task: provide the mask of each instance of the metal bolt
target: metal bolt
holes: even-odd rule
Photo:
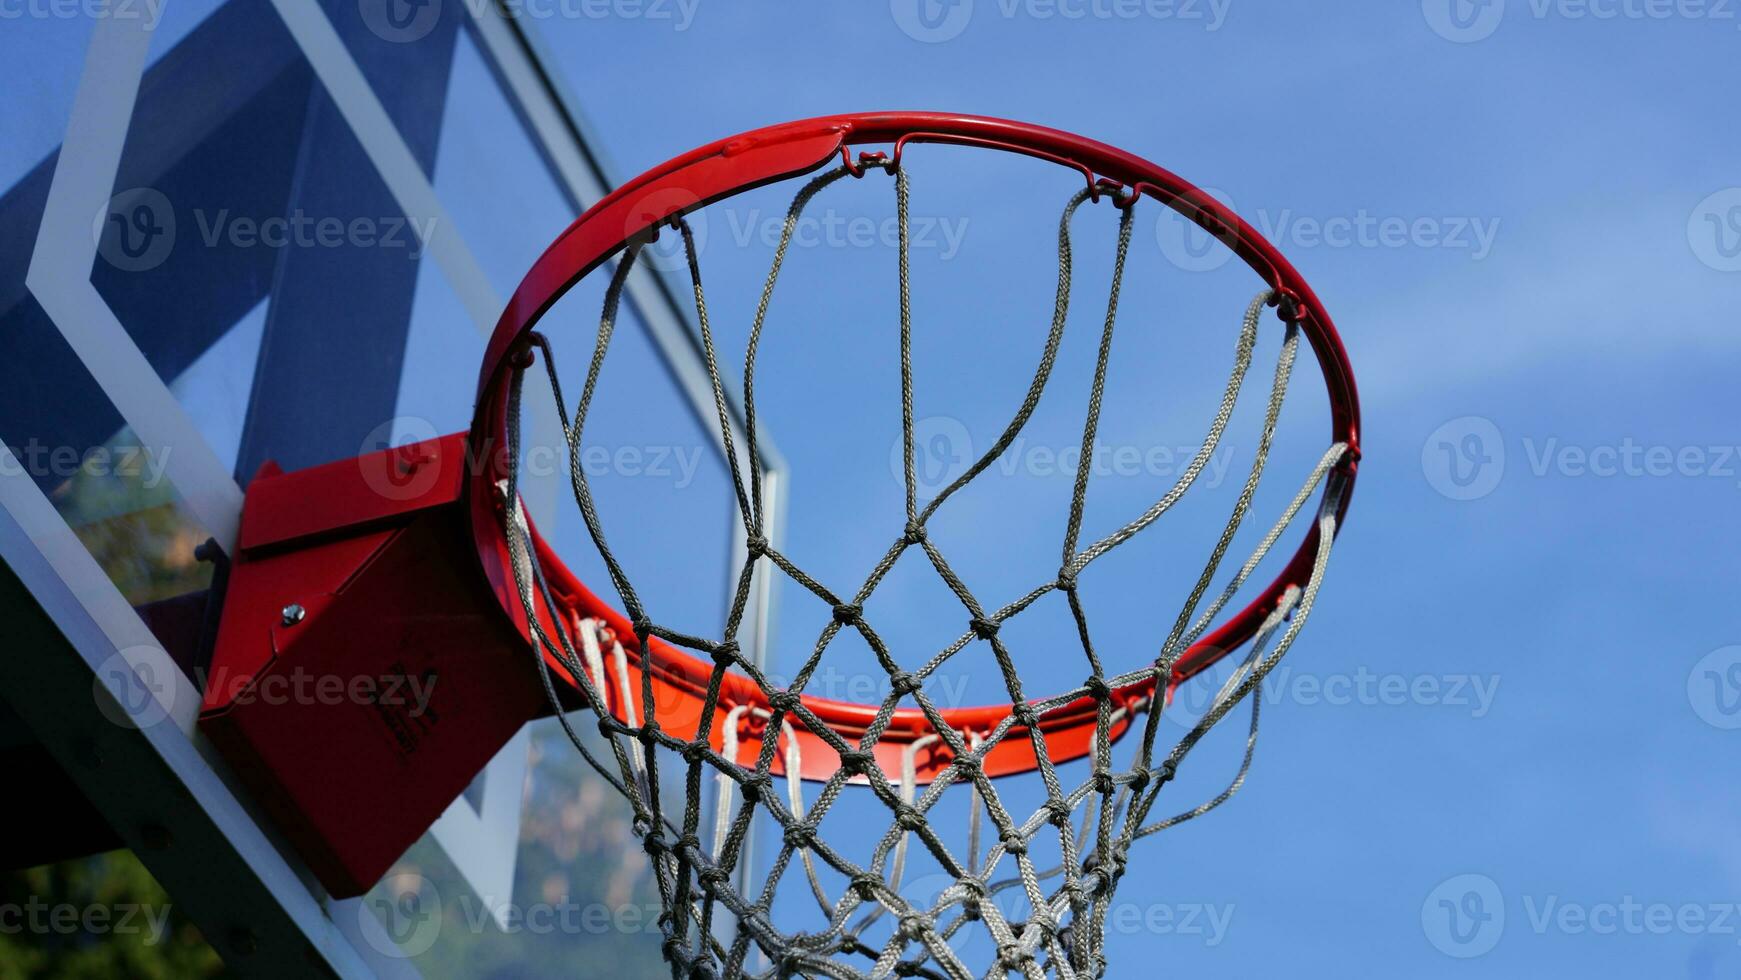
[[[295,626],[306,618],[306,609],[298,603],[291,603],[282,609],[282,625],[286,627]]]

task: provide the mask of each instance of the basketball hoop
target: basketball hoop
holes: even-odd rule
[[[484,358],[469,443],[484,464],[466,472],[464,495],[473,544],[496,601],[534,652],[543,688],[566,729],[564,691],[579,691],[611,749],[607,762],[568,729],[578,750],[629,802],[658,877],[666,955],[680,976],[743,976],[752,945],[782,974],[976,976],[946,942],[955,931],[978,921],[998,946],[993,971],[1094,977],[1104,970],[1104,918],[1132,841],[1210,810],[1237,790],[1245,769],[1221,797],[1165,821],[1146,817],[1188,750],[1255,687],[1291,646],[1310,613],[1355,480],[1360,418],[1352,371],[1328,313],[1295,269],[1244,221],[1188,182],[1131,154],[1067,133],[1003,120],[929,113],[875,113],[813,119],[755,131],[694,150],[631,181],[588,210],[535,263],[504,311]],[[1082,454],[1058,575],[1000,607],[986,607],[954,573],[925,530],[929,517],[1003,453],[1028,420],[1049,378],[1071,295],[1071,217],[1086,203],[1119,209],[1119,245],[1083,446],[1093,442],[1134,210],[1149,200],[1174,209],[1216,238],[1258,274],[1262,288],[1241,319],[1232,375],[1200,452],[1169,492],[1118,530],[1086,545],[1080,538],[1089,453]],[[573,469],[577,502],[625,609],[613,610],[570,573],[526,517],[518,498],[520,391],[530,367],[544,358],[571,453],[578,452],[624,285],[641,247],[664,229],[682,235],[716,408],[746,538],[743,573],[721,637],[688,636],[655,623],[611,549],[582,468]],[[769,543],[764,518],[752,382],[763,320],[796,223],[809,201],[836,181],[890,177],[900,231],[902,389],[908,520],[866,581],[852,592],[832,592]],[[906,153],[923,142],[1019,153],[1069,167],[1084,178],[1059,222],[1059,294],[1046,347],[1026,399],[994,446],[927,504],[914,493]],[[1078,577],[1098,558],[1154,523],[1191,487],[1230,422],[1267,308],[1276,311],[1285,331],[1254,466],[1205,568],[1154,658],[1137,670],[1109,675],[1088,642]],[[816,172],[794,199],[759,305],[745,366],[746,466],[738,461],[687,213],[758,186]],[[1329,445],[1276,523],[1205,609],[1201,606],[1261,479],[1302,334],[1314,353],[1328,390],[1332,427]],[[922,554],[962,601],[967,626],[918,669],[896,665],[864,612],[864,603],[895,562],[910,552]],[[785,575],[832,606],[834,616],[790,686],[775,686],[734,642],[756,569]],[[1067,597],[1081,632],[1091,677],[1076,689],[1038,698],[1026,696],[998,628],[1052,591]],[[615,257],[596,347],[571,423],[545,340],[534,326],[578,280]],[[845,629],[862,635],[889,674],[891,693],[881,704],[852,704],[803,693],[830,642]],[[943,709],[926,697],[924,682],[954,654],[976,640],[992,647],[1012,698],[1003,705]],[[890,823],[869,864],[853,863],[817,833],[817,822],[851,782],[888,806]],[[1157,762],[1158,716],[1173,688],[1248,643],[1248,652],[1197,723]],[[769,915],[775,885],[795,856],[802,862],[830,928],[805,935],[781,930]],[[730,884],[751,819],[761,811],[780,823],[784,837],[764,892],[747,896]],[[1216,622],[1290,524],[1316,496],[1315,522],[1281,573],[1222,621]],[[922,908],[899,893],[909,839],[916,834],[955,882]],[[973,795],[966,861],[953,855],[926,815],[955,783]],[[992,779],[1027,773],[1044,783],[1047,804],[1021,820],[1008,812]],[[1035,867],[1027,846],[1047,825],[1056,828],[1065,862],[1049,872]],[[986,900],[999,887],[1021,887],[1035,912],[1013,923]],[[686,776],[681,813],[661,804],[661,760]],[[709,773],[720,786],[710,841],[702,840],[701,785]],[[1058,764],[1088,757],[1093,773],[1074,788],[1060,781]],[[1142,734],[1130,764],[1114,767],[1111,746],[1134,729]],[[826,895],[815,868],[820,860],[851,883],[837,898]],[[895,926],[880,947],[863,943],[864,926],[887,913]],[[978,842],[986,819],[997,841],[983,856]],[[807,809],[800,780],[824,784]],[[719,907],[735,918],[736,930],[722,937]],[[786,777],[786,801],[773,789],[773,776]]]

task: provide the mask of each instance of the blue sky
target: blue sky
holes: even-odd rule
[[[989,0],[812,5],[551,3],[525,7],[621,179],[720,136],[791,118],[870,108],[923,108],[1007,116],[1072,130],[1131,150],[1217,191],[1288,253],[1335,315],[1361,382],[1365,419],[1360,487],[1314,620],[1265,691],[1265,733],[1246,789],[1222,811],[1139,844],[1119,895],[1129,926],[1110,937],[1114,976],[1138,975],[1129,963],[1200,975],[1734,976],[1741,966],[1741,623],[1733,599],[1741,509],[1735,310],[1741,278],[1741,141],[1731,124],[1741,17],[1729,4],[1666,6],[1635,0],[1300,4],[1231,0],[1144,4]],[[890,471],[895,405],[893,255],[878,242],[893,203],[887,179],[874,174],[817,198],[817,239],[796,249],[776,297],[760,374],[767,430],[792,468],[787,551],[839,590],[849,590],[898,531],[901,486]],[[948,454],[990,442],[1027,381],[1051,305],[1054,228],[1072,179],[1041,164],[960,150],[918,149],[910,156],[915,215],[932,229],[913,258],[919,412]],[[1232,265],[1199,272],[1173,248],[1181,227],[1150,205],[1137,220],[1101,441],[1156,462],[1094,481],[1088,526],[1105,531],[1161,493],[1200,434],[1225,374],[1239,313],[1258,284]],[[1047,460],[1077,439],[1113,240],[1110,212],[1086,206],[1077,218],[1075,310],[1058,374],[1013,468],[989,474],[940,516],[936,532],[988,602],[1009,598],[1055,569],[1070,474]],[[1240,412],[1206,484],[1159,525],[1096,567],[1088,599],[1109,668],[1130,669],[1152,657],[1242,477],[1280,334],[1268,318]],[[500,293],[568,215],[483,81],[489,70],[467,45],[435,168],[435,185]],[[703,629],[717,619],[724,475],[705,463],[677,483],[600,479],[601,507],[655,611]],[[796,189],[782,184],[708,212],[702,263],[727,372],[733,377],[770,249],[762,234]],[[400,411],[447,429],[464,423],[475,340],[440,276],[424,270]],[[1,177],[10,185],[61,137],[88,24],[18,20],[32,98],[10,111]],[[902,566],[870,608],[885,636],[917,662],[959,631],[965,616],[924,568]],[[691,449],[705,442],[691,419],[630,372],[609,372],[598,418],[605,441]],[[1326,416],[1314,365],[1303,357],[1256,519],[1267,524],[1322,448]],[[1010,628],[1032,694],[1075,685],[1086,672],[1056,607]],[[1237,763],[1241,716],[1193,756],[1170,802],[1181,810],[1218,791]],[[828,612],[787,583],[770,670],[791,672]],[[586,358],[599,290],[589,282],[546,323],[570,373]],[[958,704],[1002,700],[990,659],[970,649],[937,682]],[[823,831],[853,840],[885,826],[877,810],[848,810]],[[211,5],[170,3],[154,57]],[[841,645],[835,695],[870,677],[862,651]],[[571,517],[558,528],[577,569],[598,578]],[[613,357],[650,360],[646,338],[625,330]],[[1398,240],[1339,237],[1356,227],[1405,227]],[[177,393],[205,411],[241,395]],[[703,559],[670,561],[684,540],[700,540]]]
[[[1251,782],[1231,806],[1141,847],[1119,897],[1143,908],[1196,904],[1234,910],[1223,942],[1164,928],[1113,937],[1113,962],[1163,963],[1183,974],[1729,976],[1741,965],[1735,930],[1676,926],[1657,936],[1626,903],[1715,910],[1741,899],[1741,766],[1731,689],[1712,688],[1741,636],[1732,598],[1741,477],[1717,464],[1734,438],[1737,277],[1703,215],[1734,206],[1741,177],[1741,142],[1726,124],[1740,25],[1733,15],[1638,17],[1644,6],[1594,5],[1618,17],[1577,17],[1577,6],[1469,7],[1455,23],[1430,3],[1312,5],[1234,1],[1218,29],[1178,18],[1042,18],[1049,7],[978,1],[957,37],[929,44],[902,32],[911,4],[698,7],[685,30],[680,16],[550,19],[543,34],[622,173],[632,173],[703,141],[777,120],[863,108],[933,108],[1017,117],[1069,129],[1128,148],[1226,194],[1248,219],[1428,218],[1449,237],[1457,220],[1492,230],[1490,250],[1417,239],[1402,247],[1324,246],[1294,228],[1278,241],[1336,315],[1363,387],[1366,427],[1361,486],[1318,613],[1286,665],[1324,680],[1379,676],[1443,682],[1442,695],[1326,705],[1292,678],[1272,698]],[[774,434],[795,468],[794,496],[836,490],[820,469],[839,418],[820,425],[769,409]],[[710,285],[722,308],[744,311],[766,258],[713,247]],[[1472,417],[1492,424],[1480,432],[1492,488],[1475,499],[1447,479],[1442,444],[1462,445]],[[1576,450],[1687,450],[1689,465],[1600,476],[1581,470]],[[1008,289],[993,265],[961,260],[936,281],[969,293]],[[1029,339],[1043,322],[1050,259],[1036,230],[1032,243]],[[1148,265],[1156,290],[1134,309],[1161,316],[1191,283]],[[1194,330],[1229,339],[1238,306],[1189,305]],[[1175,803],[1223,778],[1232,757],[1211,747]],[[770,343],[767,377],[804,369],[812,345],[785,335],[795,354]],[[818,547],[827,519],[794,502],[793,548]],[[807,283],[795,263],[781,296],[798,307],[840,285]],[[1104,280],[1083,272],[1078,302],[1092,331]],[[1172,391],[1200,382],[1179,362],[1150,369]],[[1053,222],[1061,197],[1020,197],[1038,223]],[[1496,911],[1499,927],[1446,918],[1444,898],[1468,912]],[[1457,684],[1488,685],[1491,703],[1455,704]],[[993,204],[975,197],[963,214],[1001,230]],[[1478,40],[1447,39],[1432,24],[1469,23]],[[1313,408],[1312,370],[1302,361],[1295,396]],[[1084,215],[1080,251],[1110,242]],[[716,312],[722,334],[740,337],[744,319]],[[1141,647],[1108,653],[1114,662],[1139,663]],[[788,623],[782,623],[781,656],[794,656]],[[1214,346],[1202,376],[1227,356]]]

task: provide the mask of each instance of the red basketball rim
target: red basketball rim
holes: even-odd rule
[[[1021,153],[1078,170],[1093,188],[1153,198],[1172,208],[1221,240],[1294,309],[1326,382],[1332,415],[1331,439],[1350,448],[1334,475],[1338,523],[1348,507],[1359,454],[1359,407],[1353,372],[1331,318],[1312,289],[1281,253],[1237,215],[1184,178],[1122,150],[1063,131],[1003,119],[930,112],[878,112],[814,118],[755,130],[690,151],[627,182],[590,208],[555,240],[524,277],[498,322],[483,359],[471,436],[477,464],[468,476],[472,530],[482,567],[501,605],[529,641],[531,636],[513,579],[497,484],[507,476],[506,423],[511,360],[545,312],[579,280],[638,238],[690,211],[755,187],[814,171],[837,159],[853,165],[852,149],[881,146],[897,160],[908,143],[951,143]],[[678,703],[676,726],[662,712],[659,725],[678,737],[691,737],[711,664],[652,637],[643,658],[627,619],[589,592],[534,533],[534,545],[567,620],[575,616],[602,618],[629,649],[637,674],[644,666]],[[1305,587],[1320,545],[1315,524],[1282,572],[1255,599],[1188,649],[1178,662],[1170,685],[1176,686],[1248,641],[1289,588]],[[1086,697],[1042,717],[1040,727],[1053,761],[1082,757],[1091,748],[1096,720],[1095,702]],[[898,773],[901,747],[935,731],[918,708],[899,708],[875,751],[886,772]],[[803,705],[849,740],[870,724],[878,707],[806,696]],[[1031,771],[1037,764],[1029,739],[1014,730],[983,761],[988,775]],[[956,731],[988,732],[1009,716],[1010,704],[941,710],[944,718]],[[793,721],[805,743],[804,778],[825,779],[839,767],[834,751]],[[753,681],[732,672],[722,688],[721,703],[767,708],[767,699]],[[1151,696],[1154,685],[1146,680],[1114,691],[1115,702],[1128,706]],[[927,780],[949,762],[946,756],[920,759],[920,780]],[[1113,737],[1131,723],[1128,713]],[[541,620],[552,612],[538,603]]]

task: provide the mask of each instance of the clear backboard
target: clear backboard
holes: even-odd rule
[[[192,916],[225,959],[254,973],[471,975],[501,968],[520,976],[565,975],[609,955],[619,976],[664,976],[643,866],[619,810],[582,776],[571,752],[548,750],[550,722],[527,726],[369,896],[341,901],[328,897],[196,728],[215,604],[250,479],[268,461],[291,470],[465,428],[483,344],[507,296],[547,241],[608,188],[612,172],[562,83],[547,71],[533,32],[488,4],[386,0],[148,0],[109,16],[10,20],[0,47],[32,92],[0,114],[0,356],[10,368],[0,401],[0,539],[6,607],[25,641],[6,656],[0,682],[25,738],[36,741]],[[683,567],[641,569],[684,617],[722,619],[734,571],[730,487],[688,318],[654,268],[632,278],[611,384],[630,385],[647,397],[606,399],[589,432],[604,452],[594,485],[618,521],[660,518],[659,532],[690,543]],[[558,466],[529,467],[523,493],[534,518],[559,547],[583,534]],[[532,445],[556,443],[553,404],[534,392]],[[768,617],[764,595],[745,648],[761,651]],[[602,580],[583,548],[566,548],[581,575]],[[769,455],[776,504],[783,464]]]

